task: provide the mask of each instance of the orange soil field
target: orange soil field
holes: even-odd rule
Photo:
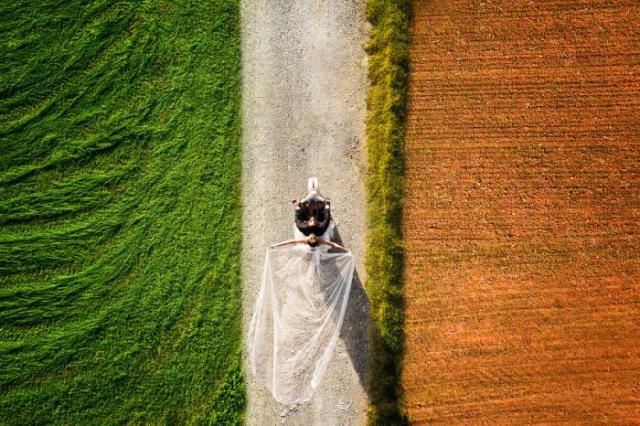
[[[406,345],[402,382],[408,414],[413,423],[495,422],[499,423],[572,422],[640,424],[640,3],[636,1],[415,1],[412,29],[410,100],[407,122],[407,182],[404,223],[406,243]]]

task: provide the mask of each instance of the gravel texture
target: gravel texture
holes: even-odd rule
[[[364,15],[364,1],[321,2],[317,1],[243,1],[242,5],[243,97],[244,156],[243,160],[244,232],[243,255],[243,292],[245,339],[259,287],[266,249],[269,245],[293,237],[293,216],[291,200],[305,196],[308,176],[319,177],[321,192],[332,200],[332,208],[340,239],[353,253],[356,260],[356,272],[347,313],[337,348],[323,381],[311,402],[295,406],[285,406],[277,403],[263,385],[255,381],[245,354],[245,367],[248,390],[247,425],[289,424],[294,425],[351,425],[364,423],[368,399],[365,388],[368,311],[368,302],[362,286],[365,225],[364,172],[365,168],[364,137],[366,78],[366,55],[363,49],[369,28]]]

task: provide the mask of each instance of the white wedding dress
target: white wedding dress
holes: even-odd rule
[[[254,374],[271,392],[277,401],[287,404],[301,403],[309,401],[320,382],[334,351],[345,314],[354,271],[354,262],[351,253],[329,253],[327,244],[313,248],[304,243],[267,249],[261,286],[250,325],[248,337],[248,353]],[[329,240],[333,233],[334,223],[321,237]]]

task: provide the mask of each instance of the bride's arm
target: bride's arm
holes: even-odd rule
[[[295,244],[299,244],[303,243],[307,244],[308,243],[308,239],[306,238],[304,239],[294,239],[275,244],[270,246],[270,248],[274,248],[286,245]]]
[[[320,237],[318,240],[319,244],[325,244],[335,249],[341,250],[345,252],[348,252],[348,249],[340,245],[329,240],[320,239]]]

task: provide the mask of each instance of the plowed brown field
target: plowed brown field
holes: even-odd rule
[[[404,230],[407,242],[406,349],[402,379],[409,416],[413,422],[575,422],[640,423],[640,3],[636,1],[417,1],[414,12],[410,101],[407,128],[407,183]]]

